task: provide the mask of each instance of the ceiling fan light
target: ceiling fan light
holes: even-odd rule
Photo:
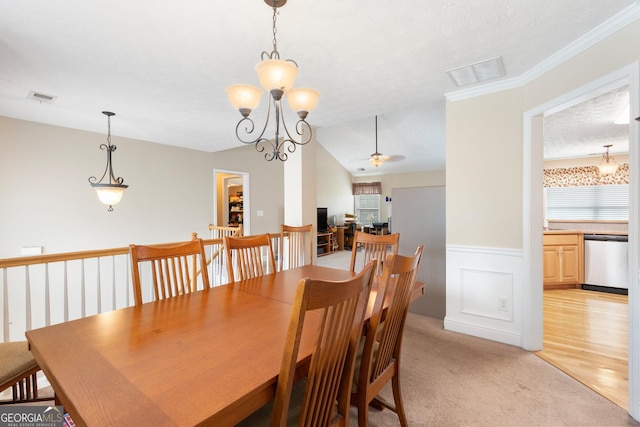
[[[225,90],[231,104],[238,110],[245,109],[253,110],[258,107],[262,93],[262,91],[256,86],[245,84],[237,84],[227,87]]]
[[[369,159],[370,163],[375,167],[377,167],[381,165],[384,161],[385,160],[383,155],[379,153],[375,153],[371,155]]]
[[[286,93],[290,89],[293,87],[298,71],[297,67],[294,62],[274,59],[267,59],[256,64],[255,69],[262,87],[268,92],[274,89],[281,90]]]
[[[290,108],[297,113],[302,112],[306,112],[308,113],[314,110],[317,104],[320,94],[317,90],[308,88],[293,88],[286,93],[286,97],[288,101]]]

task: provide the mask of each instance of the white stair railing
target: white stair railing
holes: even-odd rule
[[[134,302],[131,275],[131,262],[128,247],[98,250],[29,256],[16,258],[0,259],[0,317],[2,324],[0,342],[25,340],[25,331],[131,306]],[[229,235],[241,235],[243,229],[235,227],[211,227],[211,233],[217,237],[204,240],[207,253],[208,270],[212,287],[228,283],[226,261],[221,233],[232,233]],[[274,233],[271,237],[273,250],[277,260],[279,235]],[[144,295],[151,296],[153,292],[150,285],[142,290]],[[201,283],[197,283],[197,289],[201,289]],[[192,238],[198,237],[193,233]]]

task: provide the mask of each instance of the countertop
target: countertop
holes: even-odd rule
[[[544,230],[544,234],[586,234],[607,235],[628,235],[628,231],[615,231],[593,230],[558,230],[555,229],[551,230]]]

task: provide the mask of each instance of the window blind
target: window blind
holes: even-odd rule
[[[546,219],[591,220],[628,220],[629,192],[628,184],[621,185],[586,186],[578,187],[562,187],[546,188]]]

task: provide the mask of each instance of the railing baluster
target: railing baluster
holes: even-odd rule
[[[116,279],[115,281],[116,273],[116,259],[115,255],[111,255],[112,265],[112,273],[111,275],[112,279],[111,283],[112,287],[112,301],[111,310],[115,310],[117,305],[116,302],[117,293],[116,292]]]
[[[26,306],[26,329],[31,331],[32,327],[32,309],[31,292],[31,288],[29,272],[29,266],[25,266],[25,292],[26,302],[25,300]]]
[[[49,263],[44,263],[45,271],[45,325],[48,326],[51,324],[51,314],[50,291],[50,282],[49,267]]]
[[[9,300],[8,291],[8,278],[7,269],[3,267],[3,292],[2,290],[3,298],[3,342],[9,341],[9,336],[10,332],[9,327],[9,309],[8,298]]]
[[[130,306],[130,297],[133,292],[133,290],[131,282],[132,269],[131,262],[131,258],[129,255],[127,258],[127,284],[125,302],[126,300],[126,306]]]
[[[82,318],[86,317],[86,299],[85,266],[85,259],[81,259],[81,279],[80,283],[81,289],[81,316]]]
[[[97,313],[102,313],[102,288],[101,275],[100,258],[96,258],[97,264],[97,269],[96,267],[97,275],[97,304],[96,302],[97,308]]]
[[[67,261],[64,261],[63,285],[64,305],[64,320],[66,323],[69,319],[69,303],[68,280],[68,266]]]

